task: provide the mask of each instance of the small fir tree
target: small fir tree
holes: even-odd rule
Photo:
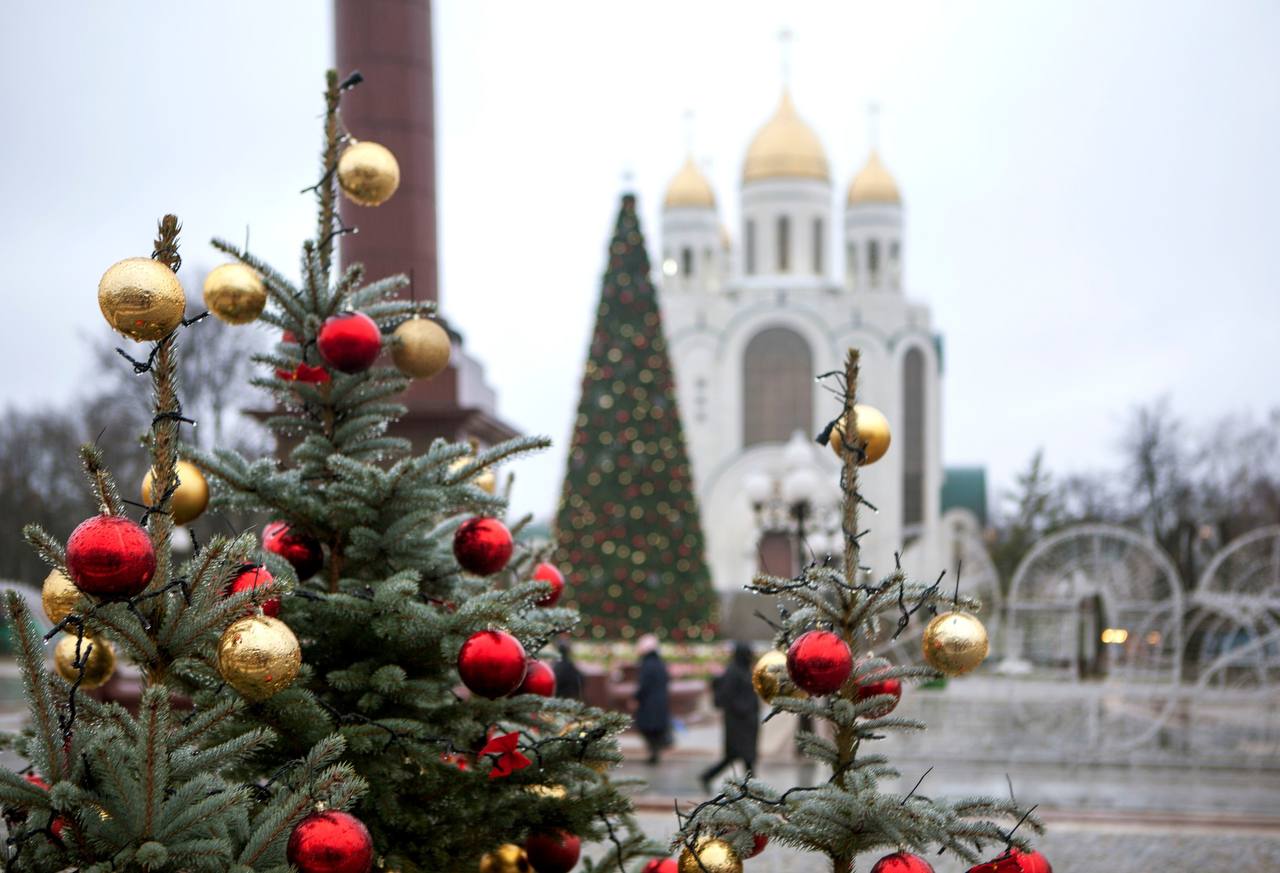
[[[145,569],[139,577],[124,579],[133,595],[100,596],[85,593],[84,569],[61,542],[35,524],[26,527],[26,537],[53,570],[45,586],[44,604],[57,626],[42,640],[22,598],[11,590],[5,600],[29,711],[29,727],[5,742],[30,765],[21,774],[0,768],[0,802],[8,835],[4,845],[4,869],[29,873],[75,869],[91,873],[114,871],[287,871],[284,846],[292,828],[320,801],[338,809],[351,806],[365,785],[340,758],[345,742],[338,735],[322,736],[271,780],[247,785],[234,776],[247,759],[273,741],[270,730],[257,726],[223,737],[220,726],[243,713],[247,703],[236,694],[206,695],[208,704],[190,712],[179,707],[177,693],[220,686],[215,653],[220,633],[250,607],[248,595],[225,596],[226,580],[255,548],[252,536],[213,539],[182,565],[174,567],[169,545],[173,497],[180,484],[176,470],[178,430],[183,421],[177,386],[177,338],[185,320],[155,343],[146,362],[133,362],[136,373],[150,373],[156,399],[149,443],[154,499],[141,509],[145,529],[134,524],[96,445],[85,445],[80,456],[101,514],[84,523],[122,529]],[[87,697],[80,689],[105,681],[118,655],[140,667],[143,685],[137,712]],[[178,268],[178,221],[169,215],[162,221],[152,257],[174,273]],[[65,630],[56,657],[58,672],[47,670],[42,642]],[[97,565],[108,574],[119,568]]]
[[[715,596],[704,557],[704,540],[659,306],[649,275],[650,267],[633,194],[623,195],[612,239],[584,376],[556,525],[558,556],[577,571],[570,600],[591,622],[593,636],[618,638],[652,631],[676,640],[710,638],[714,630]]]
[[[884,756],[871,752],[868,745],[891,730],[922,730],[923,722],[891,715],[906,680],[934,679],[941,675],[933,666],[895,665],[871,654],[871,649],[904,631],[919,612],[936,613],[936,607],[977,611],[980,604],[962,597],[940,594],[941,577],[933,585],[908,580],[899,566],[876,584],[859,561],[860,547],[858,469],[865,457],[854,406],[859,354],[851,348],[843,377],[843,411],[818,441],[842,441],[842,567],[813,563],[792,580],[759,574],[747,588],[787,600],[792,608],[782,607],[776,640],[781,652],[770,652],[758,663],[752,678],[773,709],[769,717],[783,712],[811,718],[821,729],[798,734],[799,751],[830,768],[831,776],[820,784],[777,790],[750,774],[727,780],[721,792],[681,817],[672,848],[681,850],[680,873],[741,873],[741,859],[751,856],[767,840],[826,856],[832,873],[853,873],[856,858],[868,852],[892,853],[871,868],[874,873],[925,873],[932,869],[925,859],[908,853],[949,851],[975,864],[987,845],[997,844],[1000,863],[974,868],[985,873],[1043,873],[1049,866],[1015,830],[1024,823],[1039,833],[1041,822],[1013,801],[983,797],[943,800],[917,793],[920,783],[905,795],[880,789],[880,781],[900,776]],[[954,675],[973,668],[986,653],[985,631],[976,637],[982,646],[965,649],[944,642],[931,625],[925,632],[925,658]],[[988,819],[995,815],[1018,821],[1007,830]],[[977,620],[963,615],[966,627]],[[936,617],[943,623],[955,612]]]
[[[322,354],[327,326],[347,312],[360,311],[386,333],[435,307],[394,296],[408,284],[402,275],[365,284],[360,264],[333,272],[334,238],[347,230],[337,217],[339,161],[349,140],[337,114],[344,86],[331,71],[328,81],[322,181],[315,186],[319,222],[315,237],[303,244],[301,283],[294,283],[253,255],[221,240],[213,244],[263,277],[269,301],[261,320],[285,332],[276,350],[257,359],[270,373],[254,380],[278,402],[267,423],[289,449],[284,459],[249,460],[230,450],[191,453],[215,482],[215,503],[235,509],[270,512],[315,563],[296,574],[272,554],[262,556],[272,573],[289,581],[280,614],[301,638],[303,667],[297,683],[225,724],[228,737],[253,726],[270,728],[275,742],[250,761],[250,772],[269,773],[333,730],[346,741],[346,759],[369,784],[356,812],[369,827],[383,866],[400,872],[474,870],[483,855],[501,846],[560,832],[609,841],[598,865],[616,867],[649,847],[633,826],[629,801],[605,772],[621,758],[615,739],[628,721],[570,700],[542,697],[525,684],[509,695],[496,687],[502,677],[461,673],[471,693],[459,684],[464,642],[494,630],[515,636],[534,660],[550,640],[574,627],[578,617],[572,609],[542,605],[552,589],[532,576],[551,548],[517,543],[511,559],[464,573],[451,547],[469,517],[502,517],[506,501],[473,484],[493,464],[549,445],[542,438],[521,438],[479,451],[437,439],[423,455],[411,455],[408,442],[386,435],[388,425],[406,411],[395,399],[409,382],[397,369],[376,366],[344,372]],[[581,551],[579,561],[588,565],[596,556]],[[387,345],[398,350],[399,332]]]

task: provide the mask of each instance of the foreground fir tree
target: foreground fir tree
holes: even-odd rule
[[[575,569],[575,584],[569,600],[584,613],[596,638],[624,638],[642,628],[678,640],[712,637],[716,599],[704,557],[705,545],[669,356],[634,196],[626,193],[622,200],[610,246],[587,363],[556,523],[558,555]]]
[[[945,800],[881,790],[880,782],[901,775],[869,746],[890,730],[924,730],[924,723],[891,715],[902,692],[902,681],[961,675],[976,667],[987,654],[986,632],[974,616],[978,603],[940,593],[941,578],[931,585],[908,580],[899,567],[876,583],[860,561],[858,468],[880,456],[889,443],[882,416],[871,408],[854,406],[859,353],[850,349],[842,385],[843,411],[819,441],[831,441],[842,458],[843,566],[811,565],[793,580],[759,575],[748,588],[787,600],[777,635],[779,649],[763,656],[753,672],[753,683],[773,712],[807,716],[820,728],[799,735],[801,753],[829,767],[832,775],[822,784],[778,790],[751,776],[727,780],[721,793],[682,816],[673,847],[680,850],[679,873],[742,873],[742,859],[760,852],[765,843],[778,843],[825,856],[833,873],[852,873],[859,855],[884,854],[869,868],[874,873],[930,873],[932,867],[923,856],[945,850],[975,864],[995,844],[996,859],[973,869],[979,873],[1050,873],[1048,864],[1015,830],[1020,824],[1041,832],[1039,820],[1010,800],[982,797]],[[904,631],[919,612],[934,615],[923,635],[924,658],[931,666],[895,665],[869,652]],[[1005,829],[988,818],[1005,817],[1016,823]]]
[[[343,90],[356,82],[329,74],[316,236],[303,245],[301,282],[294,283],[250,253],[223,241],[213,243],[264,284],[268,304],[259,318],[284,332],[276,351],[259,359],[268,372],[254,383],[270,391],[278,407],[267,423],[286,448],[283,459],[249,460],[231,451],[191,452],[215,485],[215,502],[238,509],[271,513],[256,578],[276,581],[256,590],[265,610],[276,611],[301,639],[302,672],[290,688],[262,695],[246,713],[225,723],[225,736],[261,727],[274,738],[266,753],[253,756],[247,772],[270,773],[333,731],[346,742],[345,758],[369,784],[354,812],[369,826],[381,867],[402,871],[513,870],[532,861],[540,873],[567,871],[577,862],[579,840],[606,840],[599,864],[616,869],[646,846],[632,826],[629,801],[605,772],[621,758],[615,741],[627,719],[550,696],[554,680],[538,656],[547,643],[576,624],[576,612],[555,605],[564,582],[544,558],[549,549],[516,544],[502,520],[506,501],[478,485],[494,463],[548,445],[543,438],[522,438],[483,450],[437,440],[420,456],[386,430],[406,410],[394,399],[409,385],[405,373],[427,377],[447,361],[432,344],[445,333],[427,318],[433,307],[395,297],[407,283],[403,275],[366,284],[360,264],[334,273],[334,239],[345,231],[335,209],[339,188],[359,204],[377,205],[393,193],[399,174],[389,153],[373,143],[356,143],[341,127],[338,109]],[[213,705],[223,692],[215,689],[196,696],[200,706]],[[398,368],[376,365],[385,342]]]
[[[84,446],[80,456],[101,513],[79,525],[65,544],[37,526],[27,527],[26,536],[52,568],[43,590],[44,607],[60,636],[54,655],[56,672],[48,670],[42,638],[21,597],[9,591],[6,604],[28,707],[29,727],[5,742],[30,765],[20,773],[0,769],[0,802],[5,814],[4,870],[31,873],[50,871],[286,871],[286,844],[295,826],[320,802],[338,810],[352,805],[364,783],[342,762],[343,739],[322,736],[268,781],[242,782],[233,774],[273,740],[270,730],[258,727],[223,736],[220,726],[244,712],[247,703],[235,693],[210,696],[207,706],[193,711],[174,693],[218,686],[217,651],[221,635],[251,608],[248,595],[225,595],[227,581],[254,550],[254,538],[214,539],[183,565],[174,567],[169,544],[180,481],[176,450],[182,415],[176,382],[177,340],[182,331],[184,298],[175,274],[179,264],[177,219],[164,218],[151,260],[130,258],[109,269],[99,289],[102,308],[115,327],[135,339],[155,341],[145,362],[135,362],[136,373],[149,372],[154,388],[154,415],[149,442],[153,499],[137,509],[143,524],[135,522],[96,446]],[[108,680],[118,658],[130,661],[141,670],[142,692],[136,712],[92,699],[82,692]]]

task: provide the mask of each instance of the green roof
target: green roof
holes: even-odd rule
[[[987,493],[985,467],[947,467],[944,472],[944,480],[941,493],[941,508],[943,512],[956,507],[967,509],[973,512],[983,526],[987,524]]]

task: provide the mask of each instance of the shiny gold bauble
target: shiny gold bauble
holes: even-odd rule
[[[678,864],[679,873],[743,873],[743,864],[741,859],[729,843],[721,839],[713,837],[703,837],[696,842],[696,855],[687,845],[682,849]]]
[[[888,421],[878,409],[864,404],[854,404],[859,442],[863,445],[865,454],[863,465],[874,463],[885,455],[890,445],[891,435]],[[846,439],[844,431],[844,416],[840,417],[829,436],[829,445],[838,457],[842,457]]]
[[[926,627],[923,637],[923,655],[929,665],[940,672],[953,677],[962,675],[975,669],[987,657],[989,645],[987,631],[981,622],[973,615],[962,611],[954,611],[938,615]]]
[[[786,653],[778,650],[768,651],[758,659],[752,671],[752,684],[758,696],[767,704],[771,704],[774,698],[779,695],[788,697],[803,698],[809,697],[807,693],[793,684],[788,675]]]
[[[42,602],[45,613],[49,620],[56,625],[73,612],[81,593],[61,571],[54,569],[46,577],[42,586]]]
[[[290,685],[298,674],[301,663],[300,647],[297,638],[283,621],[264,615],[250,615],[233,622],[222,635],[218,647],[218,666],[222,678],[248,700],[256,702],[266,700]]]
[[[397,160],[390,150],[379,144],[371,142],[354,142],[340,155],[337,171],[339,185],[348,198],[361,206],[377,206],[387,201],[397,189],[400,181],[400,172]]]
[[[185,309],[185,294],[177,276],[166,265],[149,258],[133,257],[117,262],[105,272],[99,283],[98,300],[102,314],[114,329],[137,341],[153,341],[165,338],[182,320]]]
[[[414,317],[400,324],[394,331],[391,351],[394,364],[404,375],[417,379],[431,379],[445,369],[450,359],[451,347],[447,331],[436,322],[426,318]]]
[[[79,640],[82,654],[90,646],[89,655],[84,667],[84,675],[79,687],[86,690],[96,688],[107,682],[114,673],[116,660],[114,651],[110,643],[106,640],[86,634],[83,638]],[[76,656],[78,638],[74,635],[63,635],[55,646],[54,659],[56,671],[68,682],[75,683],[81,671],[74,664]]]
[[[491,467],[487,467],[474,474],[470,479],[470,483],[491,495],[496,493],[497,485],[497,476]],[[472,463],[474,459],[465,455],[451,462],[449,467],[450,473],[456,473],[466,466]]]
[[[486,853],[479,862],[479,873],[532,873],[532,868],[523,848],[515,844],[504,844],[492,852]]]
[[[260,275],[249,266],[239,263],[227,263],[214,268],[206,277],[203,288],[203,297],[206,307],[217,317],[228,324],[242,325],[255,321],[266,306],[267,293]]]
[[[208,484],[200,469],[190,462],[181,459],[176,465],[176,473],[179,483],[170,500],[170,511],[175,524],[184,525],[200,516],[207,507],[209,500],[209,489]],[[149,469],[143,480],[141,494],[143,502],[150,506],[153,501],[152,489],[153,475]]]

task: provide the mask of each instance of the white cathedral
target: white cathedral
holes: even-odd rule
[[[661,305],[699,500],[713,582],[723,597],[741,589],[761,566],[788,576],[799,561],[794,510],[805,499],[809,530],[803,548],[815,552],[839,552],[836,534],[839,464],[833,453],[813,439],[840,410],[840,402],[815,381],[815,375],[842,369],[847,347],[862,350],[858,400],[881,409],[892,425],[890,453],[861,472],[863,492],[879,513],[862,512],[864,559],[876,579],[893,569],[894,552],[902,552],[904,567],[917,578],[935,578],[950,554],[942,521],[940,338],[932,328],[929,307],[905,294],[903,270],[903,204],[897,185],[874,149],[844,193],[838,230],[830,162],[816,133],[799,115],[785,91],[772,118],[757,132],[747,151],[741,178],[742,215],[736,220],[719,214],[714,190],[691,157],[666,190],[661,226]]]

